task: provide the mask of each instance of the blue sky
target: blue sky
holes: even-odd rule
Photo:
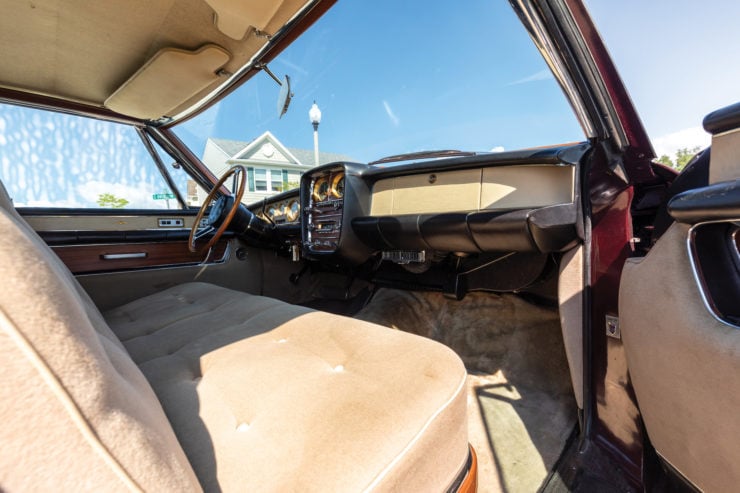
[[[669,153],[679,147],[705,146],[709,144],[709,137],[701,127],[702,118],[710,112],[740,100],[740,2],[733,0],[717,0],[706,2],[691,0],[586,0],[587,6],[613,58],[658,153]]]
[[[321,149],[368,161],[386,155],[425,149],[458,148],[474,150],[509,149],[584,139],[565,99],[506,1],[471,0],[459,5],[446,2],[357,2],[341,1],[270,66],[274,72],[292,76],[295,98],[287,115],[280,121],[273,115],[278,88],[265,74],[258,74],[238,95],[197,122],[198,139],[181,130],[181,135],[200,153],[205,135],[249,141],[268,129],[290,147],[312,148],[312,130],[306,113],[315,99],[324,113],[320,131]],[[678,147],[708,146],[709,137],[701,128],[701,120],[708,112],[738,100],[740,81],[740,32],[735,25],[740,16],[740,2],[650,1],[587,0],[587,4],[624,80],[658,153],[673,154]]]
[[[274,112],[279,87],[265,74],[259,74],[229,100],[185,126],[201,137],[195,140],[181,130],[181,134],[199,153],[204,144],[203,135],[249,141],[268,129],[287,146],[312,149],[312,129],[307,113],[315,99],[324,114],[319,128],[321,149],[345,154],[364,162],[392,154],[422,150],[454,148],[485,151],[501,146],[507,149],[585,139],[567,103],[541,57],[506,1],[470,0],[463,7],[447,2],[361,2],[339,1],[324,17],[272,63],[271,70],[280,76],[287,73],[292,77],[295,97],[288,113],[279,121]]]

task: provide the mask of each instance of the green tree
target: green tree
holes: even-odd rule
[[[676,163],[675,168],[680,171],[684,168],[697,153],[701,150],[701,146],[696,146],[693,148],[682,148],[677,150],[676,157]]]
[[[103,193],[98,195],[97,203],[100,207],[107,208],[123,208],[130,202],[124,198],[119,198],[109,193]]]
[[[668,155],[661,155],[657,160],[657,162],[675,169],[681,171],[701,149],[700,145],[692,148],[681,148],[676,151],[675,160],[670,158]]]
[[[657,162],[670,167],[674,167],[674,163],[673,162],[669,156],[664,154],[660,156],[657,160]]]

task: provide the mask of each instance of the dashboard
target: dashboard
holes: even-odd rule
[[[572,246],[582,235],[577,226],[580,213],[578,195],[579,163],[589,150],[588,143],[569,146],[432,160],[384,167],[378,167],[355,163],[339,162],[313,168],[302,175],[299,189],[284,193],[251,207],[255,213],[275,224],[283,243],[305,258],[340,264],[359,265],[374,257],[399,263],[420,262],[424,259],[447,254],[465,255],[495,252],[527,252],[539,254],[562,251]]]
[[[300,222],[300,205],[298,197],[292,197],[283,200],[273,201],[267,201],[261,209],[256,213],[260,218],[277,225],[287,223],[292,223],[296,224]]]
[[[345,182],[346,177],[344,164],[319,171],[315,171],[309,174],[308,186],[309,190],[305,211],[304,238],[304,246],[310,253],[333,253],[338,249],[341,236],[343,218]]]

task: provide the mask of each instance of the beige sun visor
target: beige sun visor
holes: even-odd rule
[[[231,58],[229,53],[218,45],[208,44],[195,51],[190,51],[172,48],[161,49],[140,69],[132,76],[105,101],[104,105],[114,111],[139,118],[154,120],[164,116],[171,116],[174,110],[183,103],[220,79],[218,72]]]
[[[277,1],[245,2],[242,0],[204,0],[215,12],[215,22],[219,30],[231,38],[238,40],[243,38],[250,26],[263,30],[274,16],[282,3]]]

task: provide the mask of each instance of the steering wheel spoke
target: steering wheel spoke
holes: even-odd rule
[[[198,240],[216,231],[216,230],[217,229],[210,225],[208,225],[197,230],[193,237],[194,240]]]
[[[210,192],[204,201],[196,217],[190,232],[188,246],[190,251],[196,253],[203,252],[211,248],[220,238],[233,219],[238,209],[245,191],[247,173],[244,167],[240,165],[236,165],[226,171]],[[208,225],[201,228],[200,225],[206,211],[228,178],[234,174],[236,186],[233,194],[234,198],[233,203],[218,227],[216,227],[212,224],[219,218],[210,218]],[[195,244],[197,240],[205,237],[213,232],[213,235],[202,248],[197,248]]]

